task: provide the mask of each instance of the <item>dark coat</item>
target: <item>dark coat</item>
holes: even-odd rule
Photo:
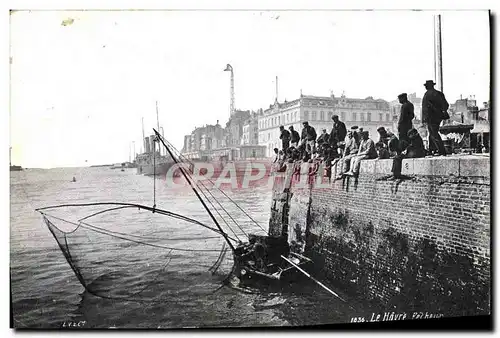
[[[294,130],[292,131],[291,132],[291,142],[294,143],[298,143],[300,141],[300,137],[299,133],[295,130]]]
[[[329,141],[330,135],[327,133],[323,134],[321,134],[318,138],[317,140],[318,144],[323,143],[328,143]]]
[[[285,129],[281,131],[280,138],[281,139],[284,141],[290,140],[290,132],[287,130]]]
[[[347,134],[347,130],[344,122],[338,121],[333,124],[333,127],[330,134],[330,143],[335,142],[339,142],[344,141],[345,138]]]
[[[398,131],[402,131],[406,133],[406,132],[412,128],[412,121],[415,116],[414,113],[414,106],[411,102],[407,101],[406,102],[402,104],[400,112],[400,114],[398,122]]]
[[[301,139],[304,139],[308,141],[315,140],[316,140],[317,135],[315,130],[314,127],[310,126],[308,126],[302,129],[302,132]]]
[[[423,141],[420,135],[416,135],[410,139],[410,145],[406,148],[407,152],[406,157],[409,158],[418,158],[425,157],[425,150]]]
[[[431,89],[426,91],[422,100],[422,121],[425,123],[435,123],[439,124],[443,119],[443,111],[448,111],[449,105],[443,93],[435,89]]]

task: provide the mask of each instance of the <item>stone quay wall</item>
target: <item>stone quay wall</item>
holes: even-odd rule
[[[292,179],[291,168],[275,181],[269,234],[278,235],[286,232],[293,238],[295,229],[302,229],[305,236],[305,254],[313,259],[315,272],[330,285],[336,287],[352,297],[382,306],[389,311],[431,311],[447,316],[490,314],[490,158],[470,155],[457,157],[412,159],[403,160],[403,173],[406,179],[388,180],[393,160],[362,160],[359,176],[330,181],[326,178],[316,177],[314,183],[304,174]]]

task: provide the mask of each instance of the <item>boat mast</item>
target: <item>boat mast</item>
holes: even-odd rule
[[[158,105],[158,101],[155,101],[156,106],[156,110],[157,124],[157,128],[158,132],[160,130],[159,121]],[[161,157],[161,147],[159,146],[159,154]],[[159,145],[159,142],[158,144]]]
[[[185,179],[188,183],[200,201],[219,230],[230,247],[234,252],[235,250],[234,245],[230,241],[226,233],[222,228],[217,220],[206,204],[201,197],[198,192],[195,188],[192,183],[188,178],[183,167],[179,165],[179,169],[180,169]],[[153,129],[157,137],[163,145],[176,164],[178,165],[179,163],[178,161],[171,151],[169,147],[165,143],[157,130]]]
[[[146,141],[145,140],[144,123],[144,119],[142,116],[142,134],[143,138],[142,139],[143,151],[140,153],[142,153],[146,152],[146,148],[147,148],[145,144]]]

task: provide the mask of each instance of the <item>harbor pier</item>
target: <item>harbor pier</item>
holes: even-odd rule
[[[352,299],[361,300],[384,309],[385,313],[408,314],[404,319],[411,319],[411,313],[441,317],[489,314],[491,298],[490,271],[490,160],[488,156],[474,155],[403,159],[403,179],[391,180],[386,177],[391,174],[392,160],[362,160],[359,176],[333,180],[317,175],[312,181],[306,172],[293,179],[291,167],[285,174],[285,179],[277,180],[273,188],[273,198],[269,233],[277,236],[285,231],[293,238],[304,237],[304,253],[314,260],[314,272],[330,286],[345,293]]]

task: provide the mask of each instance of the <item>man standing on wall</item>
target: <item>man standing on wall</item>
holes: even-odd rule
[[[398,124],[398,137],[400,141],[405,141],[409,143],[408,135],[407,134],[410,129],[412,129],[412,121],[415,116],[414,113],[414,105],[408,101],[407,94],[403,93],[398,95],[398,99],[401,105],[402,104],[399,117]]]
[[[429,150],[438,150],[438,154],[444,156],[446,153],[443,142],[439,134],[439,127],[442,121],[450,118],[447,112],[449,105],[443,93],[433,88],[435,84],[432,80],[427,80],[424,85],[427,90],[422,100],[422,122],[427,125],[429,133]]]
[[[315,149],[316,138],[317,136],[315,129],[311,126],[309,125],[308,121],[304,121],[306,122],[303,122],[303,128],[301,137],[302,141],[302,142],[306,147],[306,151],[309,155],[311,157]]]
[[[333,122],[334,121],[332,129],[330,135],[330,144],[336,148],[337,148],[339,144],[338,143],[344,141],[347,133],[347,130],[345,125],[346,124],[339,120],[339,119],[338,115],[333,115],[332,118]]]
[[[280,126],[280,138],[282,141],[282,149],[285,154],[286,154],[288,147],[289,149],[290,141],[290,132],[283,127],[285,126]]]
[[[300,136],[298,132],[296,130],[295,131],[293,126],[290,126],[289,128],[291,136],[291,146],[297,148],[300,140]]]

